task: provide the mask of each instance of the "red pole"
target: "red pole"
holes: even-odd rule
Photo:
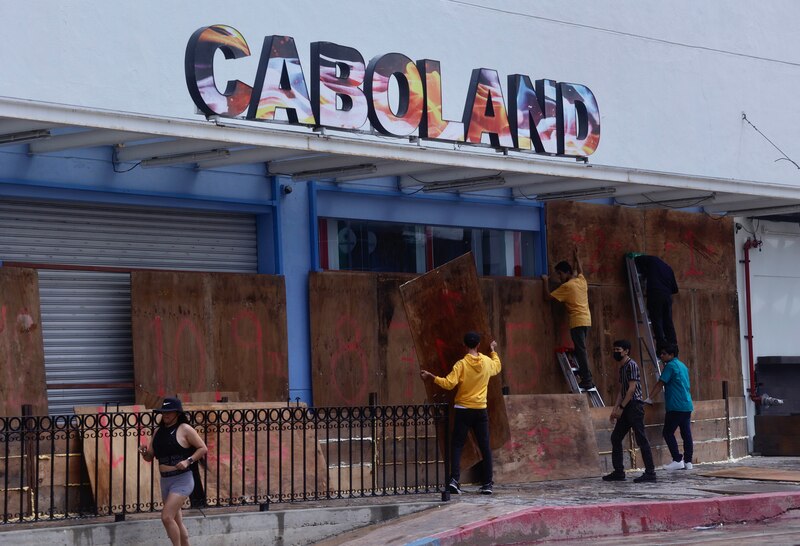
[[[745,285],[747,332],[746,338],[748,343],[748,360],[750,376],[750,384],[749,391],[750,397],[756,404],[760,403],[760,397],[757,393],[757,388],[755,376],[753,338],[751,303],[750,270],[749,266],[750,262],[750,250],[761,246],[762,241],[748,238],[744,245]]]

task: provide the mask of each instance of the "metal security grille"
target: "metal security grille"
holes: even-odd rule
[[[58,203],[0,201],[0,260],[77,266],[238,272],[253,273],[257,271],[256,223],[253,215]],[[39,276],[46,373],[48,383],[86,384],[130,382],[134,379],[130,318],[130,274],[123,272],[40,269]],[[48,391],[50,413],[67,413],[76,405],[98,405],[109,401],[127,403],[133,401],[130,389],[55,389]]]

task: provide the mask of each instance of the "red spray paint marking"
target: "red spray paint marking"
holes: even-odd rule
[[[164,355],[163,328],[161,316],[156,315],[152,322],[155,338],[156,373],[157,395],[164,398],[166,391],[164,368]]]
[[[112,469],[118,467],[124,460],[124,455],[121,455],[114,459],[111,458],[111,453],[110,422],[107,413],[104,412],[105,409],[102,405],[96,408],[98,412],[97,417],[100,430],[98,430],[98,437],[102,440],[104,452],[110,461]]]
[[[206,379],[207,358],[204,345],[202,341],[203,336],[198,330],[193,321],[189,318],[183,318],[180,323],[176,332],[174,345],[175,349],[173,358],[174,364],[175,384],[178,384],[177,374],[179,367],[179,362],[180,356],[178,350],[180,346],[181,335],[185,329],[191,332],[200,361],[198,364],[199,369],[196,382],[193,389],[186,389],[190,391],[208,391]]]
[[[463,299],[463,295],[461,292],[444,288],[440,293],[440,303],[443,307],[447,315],[454,318],[457,314],[456,304],[460,303]]]
[[[254,312],[247,310],[241,310],[236,315],[232,321],[231,326],[232,336],[235,344],[246,349],[256,349],[256,360],[255,365],[257,372],[257,399],[260,401],[264,400],[263,396],[265,379],[264,368],[266,364],[264,358],[263,335],[263,329],[260,321]],[[243,319],[247,319],[252,323],[255,329],[255,339],[248,341],[241,336],[239,330],[239,322]],[[215,398],[219,399],[219,393],[218,391]]]
[[[367,358],[360,344],[362,336],[360,328],[351,317],[342,315],[337,322],[336,328],[339,345],[337,349],[331,357],[331,383],[340,399],[351,405],[363,404],[366,398],[366,394],[369,384]],[[358,385],[358,389],[352,398],[344,394],[339,381],[338,372],[340,361],[345,354],[355,353],[359,367],[359,377],[352,379],[353,384]],[[345,340],[343,332],[344,327],[350,327],[353,331],[353,339]]]
[[[685,273],[686,276],[700,276],[704,273],[696,267],[695,255],[697,250],[696,245],[697,244],[695,235],[692,230],[686,230],[683,234],[683,238],[688,244],[690,252],[690,264],[689,269]]]
[[[508,342],[507,348],[509,360],[517,362],[517,368],[530,367],[532,372],[529,380],[523,383],[521,380],[514,378],[511,366],[505,368],[509,384],[512,388],[512,392],[527,393],[535,388],[537,383],[537,379],[540,373],[541,365],[539,356],[530,343],[535,327],[534,323],[530,322],[508,322],[506,327]],[[524,336],[525,342],[519,343],[519,335],[515,335],[518,331],[529,334]],[[519,358],[521,354],[526,356],[523,358]]]
[[[448,345],[442,339],[436,338],[435,342],[435,346],[439,361],[439,365],[438,369],[434,375],[443,375],[445,371],[450,370],[450,364],[446,358],[444,354],[444,350]]]
[[[286,374],[281,365],[281,360],[282,354],[274,351],[268,351],[266,355],[266,360],[260,363],[257,369],[257,379],[258,383],[257,392],[258,401],[263,401],[265,397],[264,387],[269,378],[273,378],[273,380],[278,382],[282,381],[286,381]]]
[[[6,305],[3,305],[0,309],[0,334],[2,334],[5,330],[6,326],[7,314],[7,309]]]
[[[583,235],[576,233],[577,234],[572,234],[570,237],[573,242],[577,244],[583,243],[587,240],[586,239]]]

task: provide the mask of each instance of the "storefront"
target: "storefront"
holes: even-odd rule
[[[554,6],[507,9],[453,1],[322,5],[311,1],[264,7],[251,1],[222,7],[210,2],[168,4],[147,1],[125,9],[97,2],[68,7],[52,1],[33,10],[22,5],[2,7],[9,35],[0,68],[0,261],[38,269],[50,410],[133,399],[133,357],[130,338],[130,271],[149,269],[273,274],[285,277],[289,397],[312,401],[308,276],[314,271],[424,272],[470,250],[481,275],[531,278],[548,271],[544,203],[565,200],[749,216],[794,211],[800,202],[800,185],[788,162],[775,162],[774,150],[742,117],[743,112],[776,142],[792,143],[790,128],[796,111],[776,111],[776,104],[792,104],[799,77],[783,59],[782,37],[793,31],[769,12],[759,16],[778,27],[744,53],[715,16],[706,15],[703,35],[655,25],[676,9],[630,6],[630,18],[620,22],[608,5],[593,4],[566,15]],[[730,7],[730,20],[745,26],[753,14],[743,1]]]

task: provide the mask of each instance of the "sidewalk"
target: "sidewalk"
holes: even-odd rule
[[[401,545],[511,544],[629,534],[639,532],[665,531],[713,524],[763,520],[800,507],[800,483],[747,480],[701,476],[712,470],[741,467],[781,470],[800,470],[800,458],[749,457],[735,462],[697,465],[690,471],[658,471],[658,483],[634,484],[630,478],[640,473],[629,473],[627,482],[602,482],[599,476],[595,479],[566,480],[516,485],[496,484],[494,496],[480,496],[476,487],[467,487],[467,492],[433,509],[400,518],[384,524],[368,527],[317,543],[321,546],[386,544]]]

